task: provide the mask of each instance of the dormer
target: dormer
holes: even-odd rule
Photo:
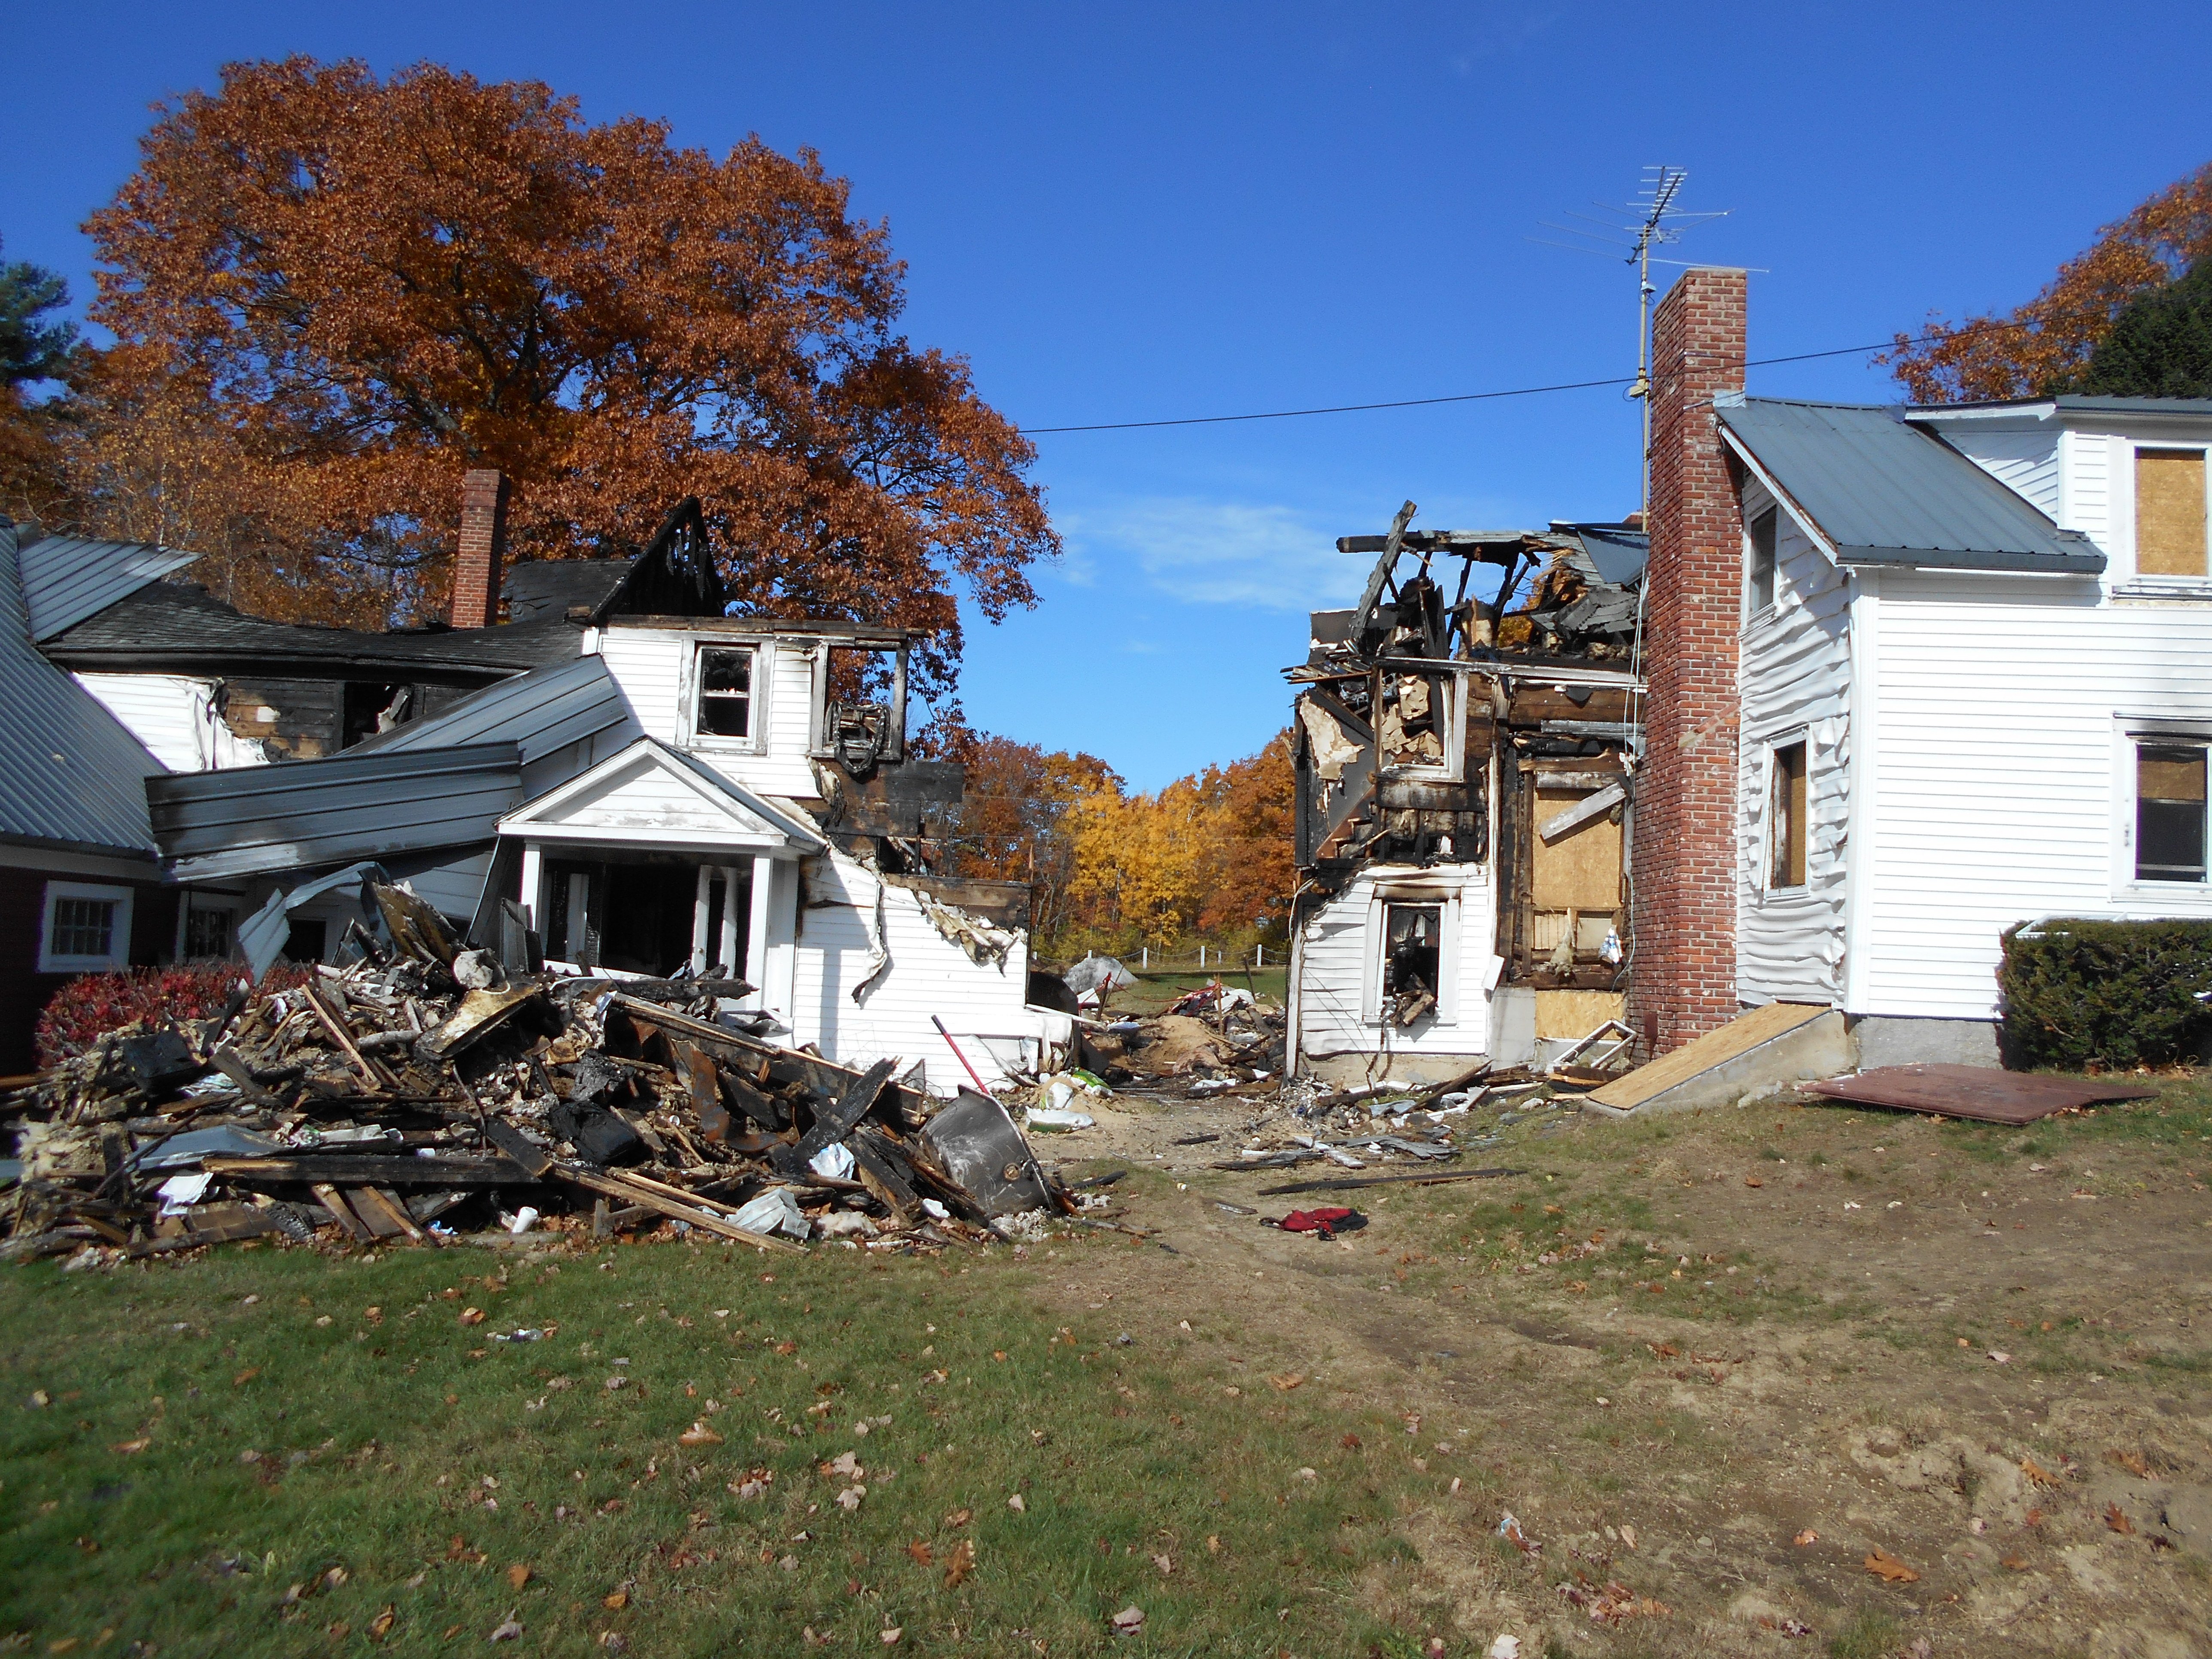
[[[2057,522],[2089,537],[2107,555],[2106,588],[2118,598],[2212,600],[2212,399],[2065,396],[2036,400],[1915,409],[1907,418],[1938,435]]]

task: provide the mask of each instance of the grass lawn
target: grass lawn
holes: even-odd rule
[[[477,1648],[512,1619],[519,1651],[796,1655],[811,1648],[927,1652],[1198,1654],[1416,1650],[1370,1620],[1353,1590],[1364,1567],[1405,1550],[1394,1523],[1419,1471],[1390,1445],[1392,1424],[1320,1389],[1228,1383],[1218,1335],[1181,1331],[1121,1346],[1110,1316],[1066,1322],[1037,1305],[1039,1276],[1134,1246],[1099,1242],[934,1261],[868,1261],[842,1249],[772,1263],[717,1244],[509,1255],[465,1248],[335,1260],[304,1251],[228,1246],[200,1262],[65,1275],[51,1264],[0,1275],[0,1317],[9,1333],[0,1437],[0,1631],[12,1651],[229,1655]],[[1133,1604],[1146,1615],[1140,1634],[1115,1637],[1109,1618]],[[492,1340],[521,1326],[549,1333],[534,1343]],[[822,1472],[849,1452],[859,1474]],[[720,1440],[684,1445],[696,1424]]]

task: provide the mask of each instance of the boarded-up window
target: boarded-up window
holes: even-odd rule
[[[1802,740],[1777,747],[1773,751],[1769,835],[1770,864],[1768,886],[1774,889],[1802,887],[1807,884],[1807,744]]]
[[[1755,617],[1775,603],[1778,544],[1778,509],[1770,507],[1753,520],[1748,531],[1748,613]]]
[[[1620,904],[1622,830],[1617,811],[1592,817],[1553,838],[1533,838],[1530,902],[1539,911],[1612,911]],[[1534,799],[1533,823],[1538,828],[1589,797],[1589,790],[1538,789]]]
[[[2136,453],[2136,568],[2138,574],[2202,577],[2207,574],[2207,505],[2206,456],[2203,450],[2140,449]]]
[[[2137,747],[2136,878],[2139,880],[2203,883],[2206,879],[2207,749],[2198,746],[2143,744]]]

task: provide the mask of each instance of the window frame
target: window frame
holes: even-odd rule
[[[2212,444],[2142,439],[2126,440],[2126,490],[2129,569],[2131,581],[2168,592],[2212,592]],[[2140,471],[2143,453],[2194,453],[2201,459],[2205,477],[2205,503],[2206,570],[2191,575],[2146,571],[2142,568]]]
[[[1778,605],[1779,592],[1779,535],[1782,512],[1778,502],[1770,502],[1762,511],[1744,519],[1744,560],[1743,612],[1747,627],[1771,615]],[[1765,594],[1761,599],[1759,590],[1762,553],[1764,556]],[[1766,526],[1765,545],[1761,548],[1760,526]]]
[[[736,754],[757,754],[765,751],[769,697],[764,667],[772,677],[774,658],[763,641],[746,639],[694,638],[684,684],[684,720],[685,745],[696,749]],[[706,731],[702,719],[707,698],[702,684],[707,653],[719,651],[741,652],[750,657],[747,735],[738,737]]]
[[[1463,889],[1457,884],[1431,879],[1389,881],[1376,884],[1370,889],[1364,936],[1360,1018],[1364,1026],[1381,1030],[1384,1020],[1382,987],[1385,975],[1388,915],[1392,905],[1435,906],[1440,908],[1437,1005],[1425,1020],[1430,1027],[1456,1027],[1462,1018],[1459,988],[1463,914]]]
[[[111,970],[129,965],[135,891],[128,886],[49,879],[42,900],[37,971],[43,974],[74,974]],[[110,920],[109,950],[102,956],[65,956],[53,951],[57,904],[65,898],[112,902],[115,907]]]
[[[2212,711],[2199,719],[2116,714],[2112,720],[2109,848],[2111,855],[2110,902],[2130,914],[2212,916],[2212,867],[2205,882],[2141,879],[2136,875],[2138,796],[2137,747],[2212,747]],[[2207,842],[2212,842],[2212,803],[2208,803]]]
[[[1376,757],[1378,776],[1410,781],[1464,782],[1466,776],[1467,720],[1469,703],[1468,673],[1450,669],[1419,670],[1386,664],[1370,678],[1370,717],[1376,734]],[[1392,677],[1426,678],[1433,687],[1440,682],[1445,703],[1443,720],[1437,723],[1443,757],[1437,763],[1385,763],[1381,746],[1382,681]]]
[[[179,908],[176,957],[179,963],[196,961],[234,961],[239,958],[238,931],[240,907],[235,901],[206,902],[189,892],[181,899]],[[191,920],[195,915],[222,915],[226,920],[228,946],[222,957],[195,957],[190,953]]]
[[[1759,889],[1765,894],[1778,896],[1806,892],[1809,888],[1812,842],[1810,818],[1812,804],[1809,727],[1799,726],[1775,735],[1765,740],[1761,802],[1762,822]],[[1792,881],[1778,880],[1778,867],[1786,851],[1786,843],[1778,838],[1785,827],[1778,793],[1784,774],[1780,763],[1784,752],[1795,749],[1803,751],[1802,793],[1799,879]]]

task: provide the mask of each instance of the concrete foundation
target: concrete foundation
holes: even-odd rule
[[[1535,1060],[1538,1025],[1539,991],[1528,986],[1501,986],[1492,994],[1490,1019],[1494,1063],[1500,1067],[1531,1065]]]
[[[1737,1026],[1725,1027],[1647,1068],[1645,1073],[1633,1073],[1583,1102],[1584,1109],[1595,1115],[1618,1117],[1736,1103],[1747,1097],[1765,1094],[1794,1082],[1834,1076],[1855,1069],[1855,1052],[1842,1014],[1824,1009],[1769,1038],[1727,1053],[1726,1038]],[[1666,1068],[1667,1080],[1653,1092],[1634,1100],[1636,1079]],[[1698,1050],[1705,1044],[1715,1045],[1715,1063],[1698,1064]],[[1620,1093],[1634,1103],[1613,1105],[1602,1097]]]
[[[1461,1055],[1426,1054],[1417,1055],[1393,1054],[1385,1066],[1376,1054],[1347,1053],[1324,1056],[1307,1056],[1299,1073],[1334,1089],[1368,1083],[1387,1081],[1414,1085],[1441,1081],[1465,1072],[1487,1058],[1476,1053]]]
[[[1857,1070],[1869,1070],[1889,1066],[1920,1063],[1948,1063],[1998,1068],[2001,1063],[1996,1023],[1987,1021],[1859,1015],[1850,1021]]]

